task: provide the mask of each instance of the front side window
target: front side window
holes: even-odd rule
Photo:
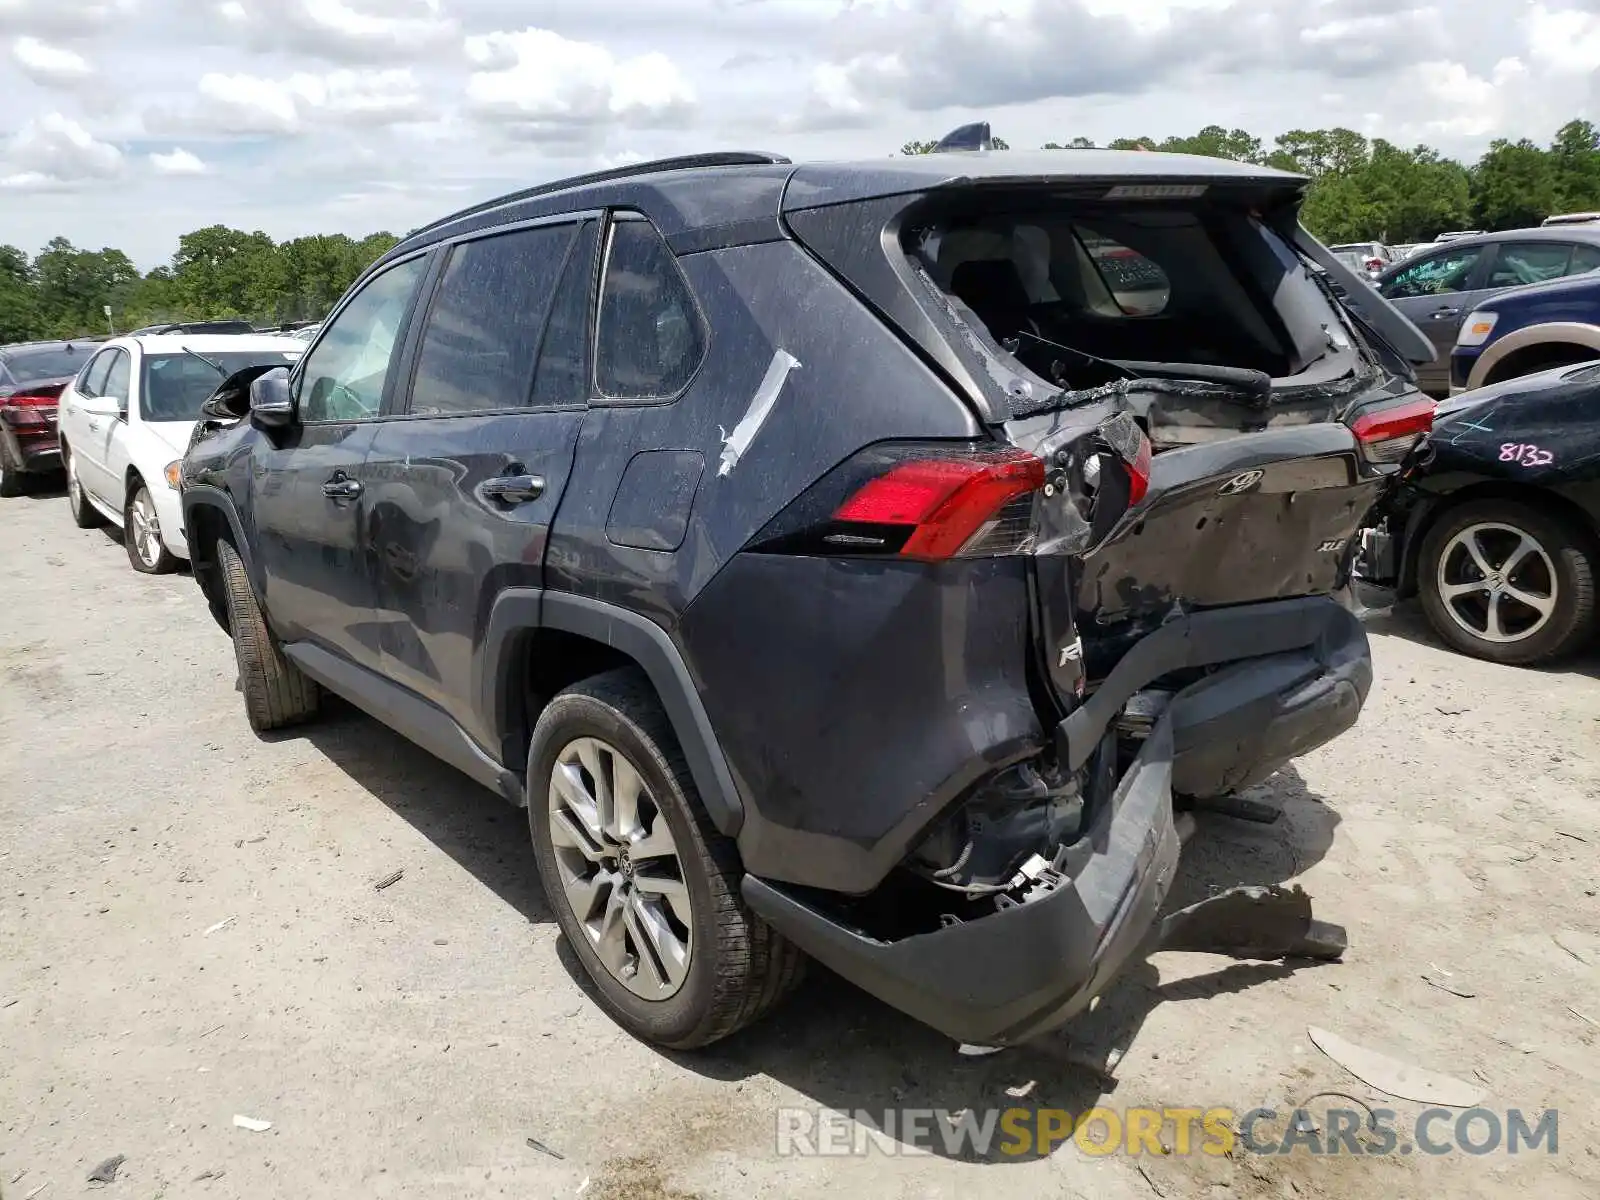
[[[1381,290],[1385,298],[1394,299],[1453,293],[1466,290],[1483,252],[1482,247],[1471,247],[1444,252],[1405,268],[1387,282]]]
[[[114,399],[125,405],[129,402],[129,390],[131,379],[131,370],[130,357],[126,351],[118,350],[112,352],[111,362],[100,394],[107,398]]]
[[[694,299],[671,251],[655,228],[644,220],[619,220],[612,225],[599,308],[596,372],[599,393],[610,398],[637,400],[670,398],[683,389],[695,373],[703,356],[705,341]]]
[[[563,264],[573,239],[574,226],[565,224],[532,228],[471,241],[455,247],[430,306],[415,374],[410,411],[414,414],[443,415],[520,407],[528,404],[535,358]]]
[[[358,420],[376,416],[380,410],[402,326],[425,270],[425,255],[394,266],[372,280],[340,311],[306,359],[299,383],[301,418],[308,422]]]
[[[106,350],[94,357],[85,367],[76,384],[78,393],[87,398],[99,397],[102,393],[107,373],[117,350]]]

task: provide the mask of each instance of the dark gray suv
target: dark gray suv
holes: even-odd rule
[[[296,367],[235,377],[212,400],[183,466],[183,503],[197,581],[235,643],[249,720],[261,731],[312,718],[323,687],[345,696],[527,811],[538,864],[553,910],[608,1010],[632,1032],[676,1048],[711,1043],[774,1006],[811,956],[906,1012],[968,1043],[1010,1044],[1056,1026],[1086,1005],[1129,960],[1164,944],[1261,957],[1340,953],[1342,935],[1313,921],[1303,892],[1250,888],[1157,922],[1179,855],[1184,805],[1249,785],[1352,725],[1372,680],[1364,631],[1338,599],[1361,520],[1432,419],[1406,358],[1427,359],[1427,342],[1387,305],[1360,321],[1336,297],[1362,284],[1298,227],[1304,179],[1258,167],[1152,153],[950,153],[863,163],[796,165],[774,155],[729,153],[658,162],[535,188],[454,215],[410,236],[355,283]]]

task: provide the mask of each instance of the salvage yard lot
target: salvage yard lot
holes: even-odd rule
[[[537,884],[522,814],[344,705],[305,730],[261,741],[248,732],[229,646],[189,576],[139,577],[105,532],[75,530],[56,495],[7,502],[0,519],[0,1185],[6,1198],[82,1195],[96,1163],[127,1155],[111,1194],[133,1197],[390,1196],[780,1197],[1525,1195],[1551,1200],[1600,1194],[1600,785],[1600,659],[1545,672],[1499,668],[1438,649],[1406,610],[1371,620],[1378,684],[1358,727],[1253,793],[1286,809],[1276,827],[1208,817],[1186,852],[1179,888],[1185,902],[1220,884],[1302,882],[1323,919],[1347,925],[1352,946],[1343,965],[1248,964],[1170,953],[1128,974],[1090,1015],[1032,1046],[978,1059],[820,972],[768,1021],[699,1055],[666,1055],[629,1039],[586,996]],[[1088,1157],[1070,1143],[1046,1158],[976,1163],[936,1154],[800,1160],[776,1155],[778,1109],[1193,1107],[1285,1107],[1330,1088],[1411,1119],[1424,1106],[1384,1097],[1325,1057],[1307,1039],[1308,1025],[1484,1086],[1486,1108],[1560,1111],[1558,1152],[1375,1158]],[[234,1126],[236,1113],[272,1123],[263,1133]]]

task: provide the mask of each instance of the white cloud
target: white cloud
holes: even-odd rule
[[[1528,19],[1528,37],[1530,54],[1535,59],[1561,72],[1590,74],[1600,69],[1600,15],[1576,9],[1552,9],[1543,4],[1533,4]]]
[[[136,10],[138,0],[0,0],[0,32],[78,37],[94,28],[97,24],[128,15]]]
[[[459,35],[457,22],[443,13],[439,0],[224,0],[213,5],[213,13],[222,28],[262,48],[289,50],[335,61],[389,61],[409,59],[447,43]]]
[[[38,83],[49,85],[71,84],[83,81],[95,73],[85,58],[74,51],[54,46],[36,37],[24,35],[15,39],[11,48],[11,56],[23,72]]]
[[[96,139],[79,123],[58,113],[51,113],[30,122],[6,144],[0,155],[0,177],[8,188],[30,190],[108,179],[120,173],[123,165],[123,153],[115,146]]]
[[[603,45],[566,39],[553,31],[529,28],[518,32],[497,32],[466,39],[466,57],[477,68],[466,81],[467,110],[484,121],[504,124],[518,134],[535,140],[583,140],[608,126],[640,128],[681,124],[692,114],[696,93],[670,58],[656,51],[621,60]]]
[[[236,134],[297,134],[323,122],[354,125],[386,125],[425,117],[424,97],[410,68],[388,69],[340,69],[321,75],[297,73],[280,80],[245,74],[205,73],[198,82],[201,107],[173,118],[157,115],[153,120]]]
[[[151,167],[159,174],[173,176],[187,176],[207,174],[207,167],[201,159],[192,153],[180,147],[175,147],[172,151],[165,153],[152,153],[148,156]]]

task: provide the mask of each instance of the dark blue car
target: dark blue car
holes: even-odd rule
[[[1450,360],[1451,394],[1561,366],[1600,359],[1600,270],[1579,275],[1509,290],[1480,303],[1463,322]]]

